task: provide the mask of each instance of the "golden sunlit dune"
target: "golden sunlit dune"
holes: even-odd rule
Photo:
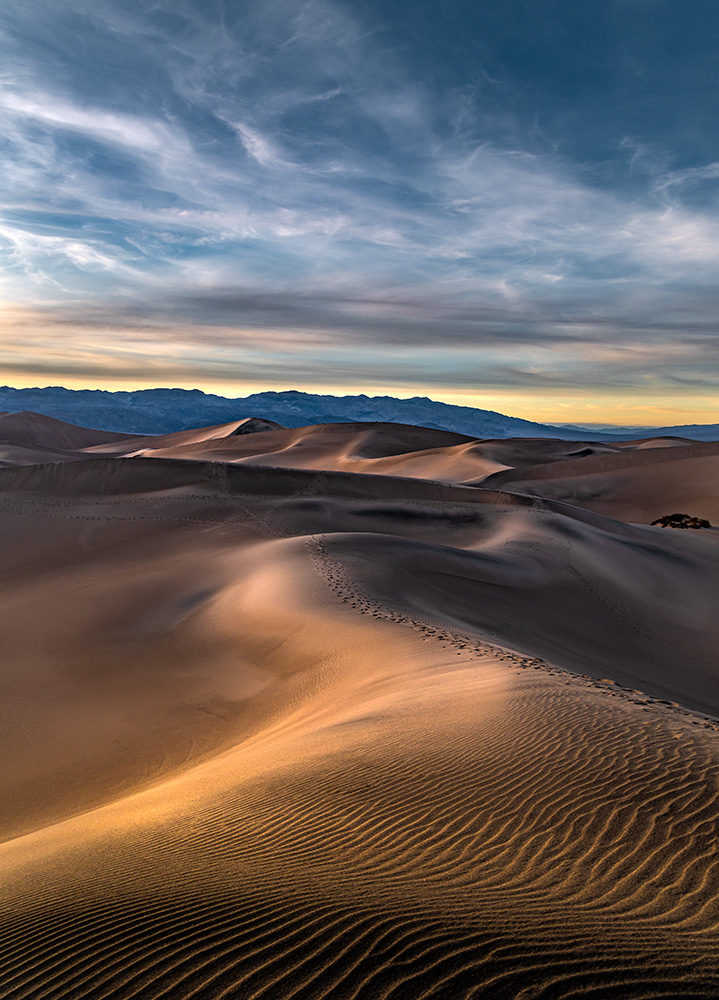
[[[717,447],[644,442],[618,446],[536,441],[475,441],[438,431],[389,425],[344,425],[286,430],[257,421],[143,439],[47,427],[50,460],[0,469],[0,521],[3,545],[0,816],[0,996],[5,1000],[221,1000],[421,1000],[717,997],[719,993],[719,688],[715,653],[719,639],[718,535],[714,529],[681,532],[614,519],[541,489],[570,481],[568,470],[589,468],[619,500],[622,474],[637,492],[665,484],[670,505],[705,517],[698,484]],[[17,415],[5,448],[42,450],[37,421]],[[657,475],[690,462],[685,491]]]
[[[678,438],[659,438],[617,443],[575,442],[550,439],[477,440],[445,431],[394,424],[335,424],[286,429],[266,421],[250,418],[230,424],[153,437],[134,437],[83,447],[83,454],[152,457],[408,477],[501,489],[565,501],[612,517],[647,523],[683,503],[706,512],[702,516],[719,519],[715,471],[712,464],[694,460],[719,457],[719,443],[699,444]]]

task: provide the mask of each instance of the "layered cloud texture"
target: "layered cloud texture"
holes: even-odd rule
[[[307,0],[5,0],[0,11],[0,266],[0,297],[5,301],[0,365],[11,384],[175,384],[214,388],[313,387],[371,389],[488,401],[523,400],[522,415],[557,418],[581,416],[587,406],[610,419],[608,410],[707,419],[718,380],[719,133],[714,118],[718,102],[719,10],[713,0],[608,0],[598,5],[563,1],[342,3]]]

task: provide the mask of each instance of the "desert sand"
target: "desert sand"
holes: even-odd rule
[[[535,440],[477,441],[442,431],[397,425],[334,425],[289,430],[259,419],[153,438],[96,432],[32,414],[0,415],[0,525],[2,530],[0,720],[0,997],[16,1000],[221,1000],[418,1000],[719,997],[719,530],[675,531],[648,522],[675,509],[719,522],[719,445],[660,439],[617,445]]]

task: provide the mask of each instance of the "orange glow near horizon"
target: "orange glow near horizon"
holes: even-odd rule
[[[719,414],[715,396],[678,396],[669,402],[665,393],[643,394],[640,398],[636,392],[614,392],[608,390],[591,394],[570,389],[543,393],[533,389],[459,390],[450,386],[411,386],[355,384],[294,384],[265,382],[187,381],[175,378],[142,380],[121,378],[49,378],[30,375],[22,377],[15,372],[4,377],[0,368],[0,383],[17,388],[41,388],[49,386],[63,386],[69,389],[103,389],[107,391],[135,391],[153,388],[199,389],[204,392],[234,399],[261,392],[293,390],[323,395],[346,396],[350,395],[389,396],[404,399],[420,396],[455,405],[474,407],[542,423],[596,423],[624,425],[663,426],[719,422]]]
[[[716,393],[677,386],[672,392],[660,385],[614,387],[610,385],[549,387],[499,385],[495,387],[459,388],[448,382],[428,384],[419,376],[410,384],[392,381],[393,373],[411,361],[410,354],[392,354],[386,373],[376,368],[363,379],[361,366],[348,349],[335,350],[338,378],[331,382],[332,364],[322,343],[294,341],[290,331],[195,327],[178,330],[131,325],[127,328],[99,325],[93,319],[85,326],[70,319],[48,321],[51,312],[9,302],[0,302],[0,383],[18,388],[61,386],[71,389],[138,390],[152,388],[196,389],[234,399],[261,392],[294,390],[327,395],[393,396],[397,398],[426,397],[436,401],[484,409],[541,423],[574,423],[656,427],[719,422]],[[293,357],[326,380],[283,378],[262,377],[273,359],[274,347],[286,371],[291,371]],[[585,364],[605,362],[610,355],[620,366],[623,356],[595,346],[582,352]],[[477,362],[474,352],[466,349],[461,357],[468,367]],[[224,373],[245,367],[247,376],[229,380]],[[236,349],[237,361],[227,362],[226,344]],[[206,370],[219,358],[215,374]],[[241,333],[243,338],[236,348],[233,340]],[[544,372],[548,371],[546,358],[540,358]],[[576,355],[565,355],[576,363]]]

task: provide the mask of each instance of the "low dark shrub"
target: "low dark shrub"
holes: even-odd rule
[[[710,528],[711,524],[708,520],[682,513],[673,513],[661,517],[651,522],[652,526],[659,526],[668,528],[683,529],[693,529]]]

